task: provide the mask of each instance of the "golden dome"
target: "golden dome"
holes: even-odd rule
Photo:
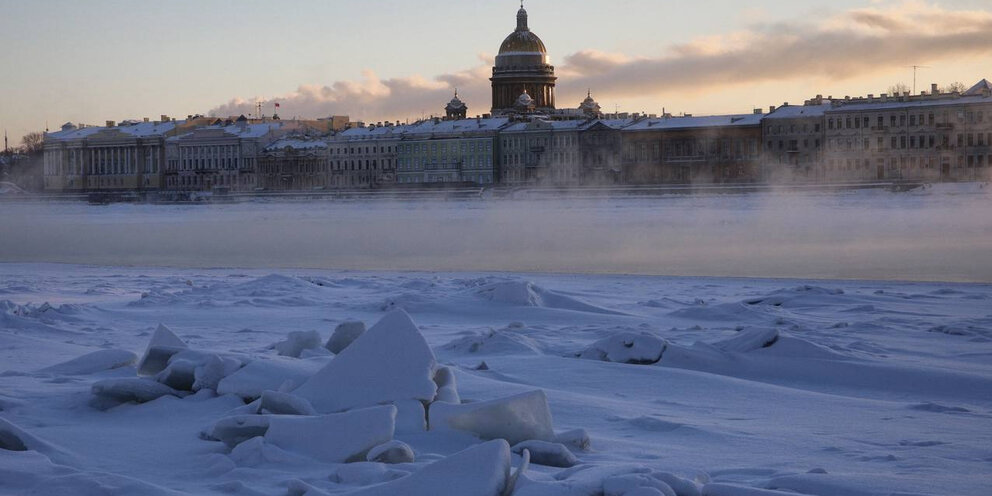
[[[529,30],[528,23],[528,16],[525,9],[521,7],[517,14],[517,27],[515,31],[505,38],[501,46],[499,52],[500,54],[509,53],[537,53],[546,54],[547,50],[542,40],[534,33]]]

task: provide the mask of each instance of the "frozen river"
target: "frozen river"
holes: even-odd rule
[[[992,196],[986,186],[950,185],[904,193],[871,190],[830,193],[771,193],[594,199],[379,202],[320,201],[305,203],[256,202],[224,205],[89,205],[81,203],[0,203],[0,261],[184,267],[241,267],[598,273],[670,275],[989,282],[992,276]]]

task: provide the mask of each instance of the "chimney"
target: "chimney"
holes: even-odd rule
[[[147,123],[151,121],[149,119],[148,117],[144,117],[143,120],[143,122]]]
[[[769,114],[774,113],[774,112],[776,109],[776,107],[774,106],[769,106]]]
[[[169,116],[163,114],[160,116],[162,122],[169,122],[170,120]]]
[[[868,99],[874,99],[874,94],[868,94]]]
[[[940,91],[937,84],[936,83],[932,83],[934,84],[931,84],[931,95],[939,95],[940,93]]]
[[[754,115],[761,115],[763,114],[762,109],[758,108],[756,109],[754,109],[753,112]]]
[[[107,120],[105,124],[106,127],[115,127],[116,124],[115,121],[111,120]]]

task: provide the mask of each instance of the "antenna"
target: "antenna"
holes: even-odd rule
[[[916,94],[917,78],[917,70],[920,69],[927,68],[931,68],[928,66],[916,65],[912,65],[911,68],[913,68],[913,93],[911,94],[915,95]]]

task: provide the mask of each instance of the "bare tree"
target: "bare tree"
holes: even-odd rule
[[[942,88],[941,91],[947,93],[954,93],[952,92],[964,93],[968,89],[963,83],[959,82],[954,82],[947,85]]]
[[[909,86],[904,83],[899,82],[893,85],[888,88],[888,94],[894,96],[898,95],[902,95],[902,94],[910,91]]]
[[[41,153],[44,145],[44,134],[40,132],[31,132],[22,137],[21,152],[27,155],[32,155]]]

